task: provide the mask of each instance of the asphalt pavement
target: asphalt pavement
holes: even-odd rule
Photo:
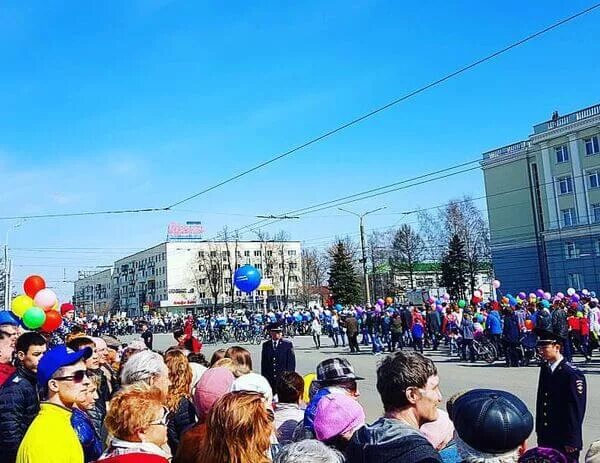
[[[435,362],[439,373],[444,402],[455,393],[476,388],[488,388],[506,390],[520,397],[528,406],[534,416],[539,368],[535,366],[516,368],[507,368],[500,362],[490,365],[479,362],[473,364],[458,361],[447,357],[445,349],[441,346],[442,352],[425,351],[425,354]],[[360,400],[370,423],[382,415],[382,407],[376,388],[376,368],[381,356],[374,356],[366,346],[360,346],[363,351],[358,354],[350,354],[348,348],[335,348],[330,338],[321,337],[322,347],[319,351],[315,349],[311,337],[295,337],[292,341],[295,347],[297,363],[297,372],[303,375],[315,371],[316,365],[325,358],[335,356],[347,358],[354,367],[356,374],[365,378],[359,384]],[[586,448],[594,441],[600,439],[600,409],[596,405],[600,403],[600,354],[589,363],[575,361],[576,365],[586,374],[587,384],[587,407],[584,425],[584,443]],[[175,343],[171,334],[154,334],[154,350],[164,350]],[[260,345],[240,344],[251,352],[255,371],[260,371]],[[208,360],[216,349],[233,345],[229,344],[210,344],[204,346],[203,351]],[[535,432],[528,443],[535,445]],[[126,337],[127,342],[135,337]]]

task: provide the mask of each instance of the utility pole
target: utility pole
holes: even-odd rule
[[[360,214],[341,208],[337,208],[340,210],[347,213],[357,216],[359,219],[359,227],[361,243],[361,247],[362,259],[359,261],[362,263],[364,283],[365,287],[365,294],[366,304],[370,304],[371,299],[367,267],[366,249],[365,242],[364,223],[363,221],[364,217],[375,212],[382,210],[386,208],[386,206],[375,209],[362,213],[364,214]]]

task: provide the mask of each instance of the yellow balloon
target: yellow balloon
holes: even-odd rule
[[[34,305],[33,299],[26,295],[20,295],[14,298],[11,304],[11,309],[14,314],[21,318],[22,318],[24,313],[30,308]]]
[[[52,308],[52,310],[59,311],[59,303],[58,300]]]
[[[304,389],[303,400],[307,405],[310,401],[309,393],[310,387],[311,385],[314,380],[316,380],[316,374],[312,373],[308,373],[310,374],[306,374],[303,378],[304,382]]]

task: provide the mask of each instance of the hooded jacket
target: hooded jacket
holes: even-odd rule
[[[502,329],[502,323],[499,312],[495,310],[490,311],[486,320],[486,327],[491,335],[501,335],[503,330]]]
[[[385,463],[434,463],[441,462],[441,457],[421,432],[398,420],[387,418],[381,418],[374,423],[360,428],[353,436],[346,451],[347,463],[368,463],[372,462]]]
[[[0,389],[0,417],[0,446],[2,450],[0,454],[0,463],[15,462],[18,448],[27,430],[39,411],[40,405],[38,398],[35,373],[19,365],[15,374]]]

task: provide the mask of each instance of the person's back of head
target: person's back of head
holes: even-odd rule
[[[344,458],[341,453],[328,447],[323,443],[316,440],[308,439],[298,442],[292,443],[284,447],[276,456],[273,463],[344,463]]]
[[[121,372],[121,385],[130,385],[140,381],[150,384],[151,378],[162,373],[168,374],[167,368],[161,355],[149,350],[145,350],[134,354],[127,360]]]
[[[449,412],[456,431],[456,439],[459,455],[466,462],[478,462],[493,461],[497,463],[509,463],[516,462],[525,449],[525,443],[533,429],[533,417],[523,402],[517,397],[505,391],[482,389],[474,389],[463,394],[454,400]]]
[[[304,379],[298,373],[285,371],[281,374],[277,380],[276,387],[279,402],[284,403],[297,404],[304,393]]]

